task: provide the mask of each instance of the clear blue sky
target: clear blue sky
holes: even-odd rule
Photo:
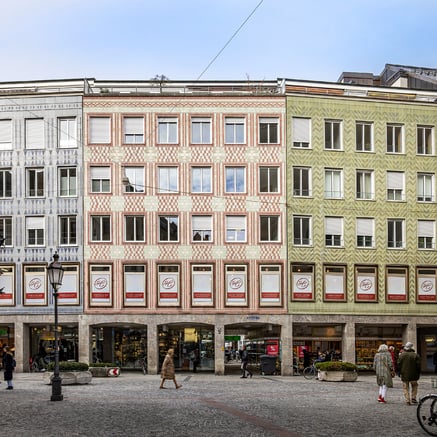
[[[358,71],[379,74],[387,63],[432,67],[437,67],[436,33],[437,0],[305,0],[42,0],[2,0],[0,12],[0,81],[54,79],[92,77],[102,80],[147,80],[161,73],[173,80],[273,80],[279,77],[328,81],[336,81],[343,71]]]

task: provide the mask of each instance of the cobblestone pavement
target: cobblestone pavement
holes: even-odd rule
[[[7,390],[4,380],[0,385],[0,436],[85,436],[89,437],[118,436],[162,436],[183,437],[206,436],[210,437],[257,436],[304,437],[319,436],[425,436],[416,419],[416,407],[406,405],[403,400],[401,381],[397,377],[387,396],[388,404],[378,404],[377,399],[378,389],[373,375],[359,375],[357,382],[326,382],[305,379],[301,376],[288,377],[255,375],[250,379],[240,379],[238,375],[218,376],[211,374],[177,374],[177,380],[184,386],[176,391],[172,381],[166,381],[166,390],[159,390],[159,375],[143,375],[139,373],[122,372],[118,378],[95,378],[87,385],[62,387],[64,401],[50,402],[51,386],[44,384],[43,374],[31,374],[23,373],[14,375],[14,390]],[[424,375],[419,382],[419,394],[422,396],[433,391],[431,375]]]

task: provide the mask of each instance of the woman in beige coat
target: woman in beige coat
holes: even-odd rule
[[[167,387],[164,387],[164,383],[166,379],[172,379],[175,385],[176,389],[178,389],[182,387],[182,385],[178,385],[175,375],[175,370],[173,358],[174,356],[174,349],[170,348],[167,353],[163,363],[162,365],[161,374],[161,384],[159,388],[161,389],[165,389]]]

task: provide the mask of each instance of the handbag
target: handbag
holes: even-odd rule
[[[396,375],[395,371],[390,369],[388,365],[386,364],[388,363],[384,363],[384,364],[390,372],[392,378],[394,378]]]

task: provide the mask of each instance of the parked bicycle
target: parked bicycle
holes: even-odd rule
[[[417,418],[422,429],[428,434],[432,436],[437,436],[437,394],[428,394],[420,399],[417,408]]]
[[[141,367],[143,374],[146,375],[147,373],[147,356],[145,356],[139,360],[139,363]]]
[[[317,378],[318,373],[318,369],[317,369],[314,361],[310,366],[306,367],[303,371],[303,375],[305,379],[312,379]]]

